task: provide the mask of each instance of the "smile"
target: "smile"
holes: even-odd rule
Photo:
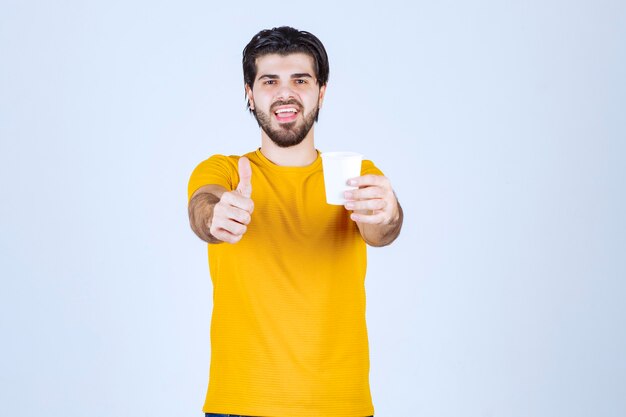
[[[274,112],[276,119],[280,122],[290,122],[295,120],[296,119],[299,112],[297,108],[293,107],[283,107],[278,109]]]

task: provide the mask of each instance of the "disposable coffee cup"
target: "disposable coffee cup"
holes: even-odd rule
[[[353,152],[325,152],[321,154],[322,160],[325,189],[327,203],[333,205],[344,205],[346,201],[344,197],[344,192],[358,188],[347,184],[348,179],[360,176],[363,155]]]

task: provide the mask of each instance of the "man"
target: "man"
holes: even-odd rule
[[[242,157],[215,155],[197,166],[189,181],[189,214],[191,227],[200,238],[207,242],[214,297],[211,332],[212,355],[208,390],[203,410],[207,416],[232,415],[284,417],[365,417],[373,414],[369,383],[369,355],[365,316],[365,295],[366,245],[385,246],[399,235],[402,223],[402,211],[389,182],[371,161],[363,161],[361,176],[349,181],[359,189],[346,193],[346,207],[326,205],[320,154],[314,146],[314,126],[324,99],[329,72],[328,59],[322,43],[312,34],[287,27],[260,31],[243,50],[244,84],[248,107],[261,127],[261,148]]]

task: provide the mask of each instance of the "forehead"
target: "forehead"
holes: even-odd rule
[[[267,74],[282,75],[288,76],[292,74],[301,73],[308,73],[315,77],[314,64],[313,58],[309,55],[304,53],[294,53],[289,55],[269,54],[256,58],[256,66],[257,72],[256,77],[257,79],[262,76]]]

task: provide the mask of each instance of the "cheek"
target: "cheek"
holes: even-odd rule
[[[258,100],[260,100],[264,105],[269,106],[276,100],[276,96],[274,92],[270,90],[266,91],[261,91],[258,95]]]
[[[254,101],[255,107],[261,110],[265,111],[269,111],[270,103],[271,105],[270,100],[269,100],[261,95],[255,95],[254,97]]]
[[[303,97],[304,100],[303,103],[307,109],[317,109],[319,105],[319,96],[315,94],[311,94],[313,95],[308,96],[305,98]]]

